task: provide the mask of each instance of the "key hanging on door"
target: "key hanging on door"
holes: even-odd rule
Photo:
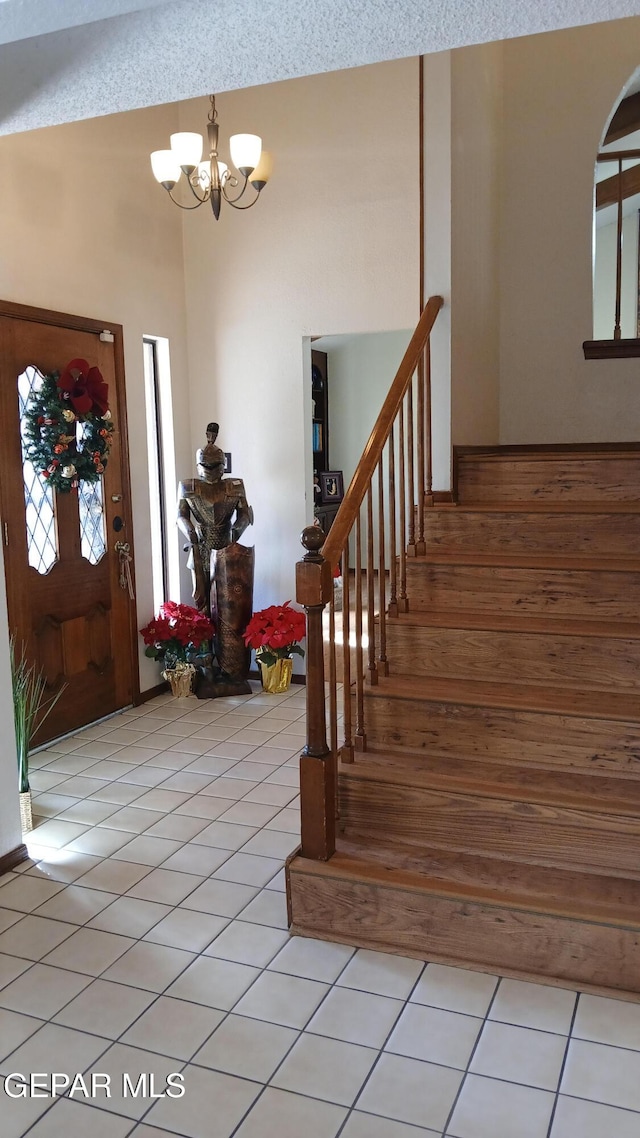
[[[119,578],[119,584],[122,589],[128,589],[129,595],[132,600],[134,599],[134,592],[130,565],[132,561],[129,543],[119,541],[114,544],[118,554],[120,571]]]

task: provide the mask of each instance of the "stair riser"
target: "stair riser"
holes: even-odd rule
[[[600,458],[557,456],[532,459],[507,456],[496,459],[477,457],[460,459],[457,465],[457,494],[459,503],[472,502],[502,502],[507,501],[566,502],[625,501],[640,499],[640,455],[624,458],[617,456]]]
[[[612,871],[640,881],[640,820],[571,809],[464,794],[437,792],[420,787],[406,786],[347,777],[340,780],[340,825],[347,835],[387,841],[439,847],[498,857],[516,857],[529,863],[570,868],[590,868],[600,871]]]
[[[579,571],[463,565],[439,565],[407,560],[407,590],[412,611],[446,608],[488,612],[548,615],[563,617],[629,621],[637,621],[640,610],[640,574],[597,571]]]
[[[605,773],[640,779],[640,724],[557,714],[423,701],[384,698],[373,691],[367,693],[365,701],[365,726],[369,743],[387,749],[408,748],[441,754],[487,757],[503,762],[515,761],[555,769]],[[352,712],[355,721],[355,703]]]
[[[292,934],[329,938],[365,947],[500,971],[554,978],[572,985],[598,986],[633,992],[640,990],[640,938],[635,931],[579,921],[445,897],[380,884],[351,882],[304,873],[299,867],[303,860],[297,858],[290,868]]]
[[[511,682],[516,675],[519,683],[524,683],[614,691],[637,690],[640,698],[640,640],[547,634],[421,627],[408,622],[387,621],[387,656],[391,675],[437,675],[445,677]]]
[[[517,553],[542,553],[615,557],[640,555],[640,515],[604,514],[476,512],[448,509],[427,512],[425,536],[427,557],[430,552]]]

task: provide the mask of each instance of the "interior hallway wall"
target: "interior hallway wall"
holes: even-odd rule
[[[148,152],[163,145],[177,124],[174,106],[103,118],[0,139],[0,190],[3,206],[0,216],[0,296],[8,300],[123,324],[132,486],[138,616],[140,625],[152,616],[149,526],[149,501],[143,373],[142,339],[145,334],[167,336],[170,342],[173,379],[176,446],[182,462],[186,464],[190,450],[186,361],[181,217],[152,179]],[[6,737],[0,755],[0,804],[14,798],[16,781],[15,754]],[[159,678],[157,665],[144,657],[141,640],[141,689],[155,685]],[[12,827],[3,815],[0,806],[0,855],[16,844]],[[9,686],[0,682],[0,720],[4,723],[13,720]],[[0,608],[0,672],[7,672],[6,617]]]
[[[357,333],[414,327],[418,316],[418,65],[413,59],[323,75],[227,94],[218,99],[223,160],[231,133],[246,129],[260,134],[275,158],[274,176],[255,209],[243,215],[224,206],[217,225],[206,209],[184,217],[185,266],[187,298],[192,447],[201,445],[208,419],[220,421],[219,443],[233,455],[233,473],[242,478],[257,521],[242,540],[256,546],[255,608],[294,597],[294,565],[301,555],[299,533],[312,514],[311,463],[306,436],[310,415],[310,382],[303,382],[303,336]],[[181,129],[203,130],[208,107],[203,99],[181,105]]]
[[[452,307],[451,311],[452,437],[455,445],[497,444],[499,435],[499,343],[500,285],[499,274],[500,182],[502,157],[502,43],[493,43],[451,51],[451,255]]]
[[[0,188],[4,207],[0,216],[0,294],[4,299],[123,324],[139,624],[152,616],[148,477],[142,343],[143,335],[166,336],[170,341],[176,448],[185,463],[189,447],[181,216],[152,178],[148,152],[167,144],[170,131],[177,129],[177,112],[173,105],[6,137],[0,140]],[[141,654],[141,689],[159,682],[157,667]],[[34,161],[46,174],[46,182],[27,176]],[[175,487],[167,487],[168,496],[175,495]]]
[[[343,470],[345,491],[355,471],[357,464],[411,337],[411,330],[346,337],[343,342],[325,349],[320,345],[321,350],[327,350],[329,413],[329,455],[330,469]]]
[[[594,165],[604,128],[626,82],[637,67],[640,19],[630,19],[509,41],[503,44],[504,160],[500,278],[501,312],[501,342],[500,441],[505,444],[634,440],[640,436],[637,360],[584,361],[582,342],[593,338],[592,301],[592,220]]]

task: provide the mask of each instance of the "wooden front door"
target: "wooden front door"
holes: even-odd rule
[[[0,505],[10,631],[26,648],[27,658],[43,670],[50,692],[67,683],[67,687],[36,739],[39,743],[76,729],[134,701],[138,693],[135,602],[121,582],[121,564],[116,542],[128,543],[133,554],[121,326],[0,302],[0,416],[3,444],[0,448]],[[115,426],[112,448],[104,475],[97,483],[81,482],[75,491],[56,494],[29,462],[23,461],[22,418],[29,396],[40,375],[64,370],[69,361],[80,358],[98,367],[109,389],[109,404]],[[99,334],[108,329],[114,340]]]

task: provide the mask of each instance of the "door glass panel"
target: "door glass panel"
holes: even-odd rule
[[[100,478],[97,482],[91,483],[84,480],[80,480],[78,490],[81,549],[82,556],[92,564],[97,564],[106,552],[105,520],[104,515],[103,482]]]
[[[26,457],[25,432],[25,412],[32,392],[39,390],[43,376],[36,367],[29,365],[18,378],[19,411],[22,449],[26,528],[29,565],[33,567],[41,574],[46,574],[58,559],[58,544],[55,514],[54,495],[51,488]]]

